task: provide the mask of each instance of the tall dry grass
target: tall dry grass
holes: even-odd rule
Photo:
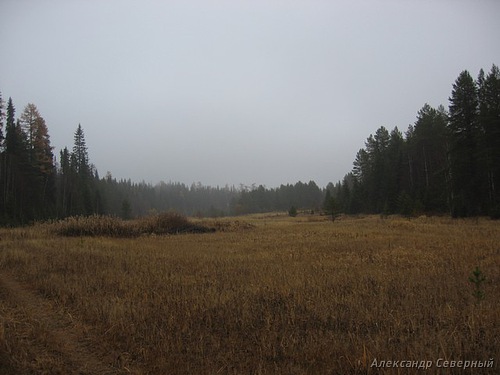
[[[409,220],[398,218],[381,219],[377,217],[343,218],[333,223],[318,217],[290,218],[283,215],[246,217],[238,220],[200,221],[207,226],[232,229],[215,233],[165,237],[115,238],[92,237],[56,238],[36,228],[29,230],[5,230],[1,232],[0,271],[9,272],[87,327],[97,350],[116,353],[121,359],[115,366],[116,373],[134,368],[136,373],[153,374],[372,374],[420,373],[417,369],[370,367],[374,360],[479,360],[500,359],[500,227],[497,222],[482,219],[475,221],[428,218]],[[16,326],[6,316],[3,323],[3,345],[9,347],[12,366],[31,368],[16,349],[7,344],[16,336]],[[478,301],[468,277],[477,265],[487,278],[482,287],[486,298]],[[495,369],[476,369],[472,372],[449,368],[431,368],[432,374],[496,373],[499,367],[495,362]]]
[[[124,237],[122,238],[137,237],[143,235],[161,235],[185,233],[203,233],[216,231],[215,229],[192,223],[184,216],[175,212],[167,212],[159,214],[153,215],[129,221],[125,221],[118,217],[97,215],[69,217],[65,219],[39,226],[57,235],[73,237],[88,236]]]

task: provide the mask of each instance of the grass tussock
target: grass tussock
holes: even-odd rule
[[[244,217],[253,230],[237,229],[233,219],[220,219],[212,225],[231,228],[210,235],[152,236],[125,238],[88,237],[84,238],[58,237],[32,229],[32,234],[21,239],[1,233],[0,276],[7,272],[60,310],[65,320],[69,316],[85,335],[84,340],[98,353],[112,353],[116,359],[109,373],[162,374],[409,374],[425,372],[440,374],[498,374],[500,340],[500,228],[496,222],[483,219],[473,221],[432,218],[409,220],[397,217],[383,219],[373,216],[357,218],[344,217],[334,223],[327,220],[282,217]],[[4,304],[0,304],[0,359],[9,357],[9,365],[19,373],[49,373],[54,360],[44,348],[50,347],[37,317],[24,318],[18,304],[5,294]],[[433,361],[429,370],[371,367],[375,361]],[[488,361],[494,358],[493,368],[460,369],[436,367],[436,361]],[[28,333],[23,327],[36,327]],[[151,226],[161,225],[153,220]]]
[[[125,221],[117,217],[96,215],[90,216],[86,216],[70,217],[56,223],[52,224],[52,230],[57,234],[63,236],[76,237],[85,236],[96,237],[100,236],[111,237],[119,237],[130,238],[145,235],[161,235],[185,233],[202,233],[211,232],[214,230],[191,222],[184,216],[177,213],[164,213],[142,218],[131,221]]]

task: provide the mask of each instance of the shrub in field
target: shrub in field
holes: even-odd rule
[[[55,226],[55,231],[58,235],[67,236],[99,236],[122,237],[133,237],[139,234],[132,226],[125,225],[123,221],[117,217],[107,216],[93,215],[91,216],[82,216],[70,217],[56,223]]]
[[[164,213],[140,219],[138,225],[140,227],[143,234],[153,234],[160,235],[167,234],[190,233],[203,233],[216,231],[214,229],[191,223],[185,216],[174,212]]]
[[[96,236],[119,237],[136,237],[145,234],[154,234],[159,235],[183,233],[202,233],[215,231],[215,229],[209,228],[191,223],[186,217],[176,213],[165,213],[131,221],[125,221],[116,217],[95,215],[86,217],[82,216],[67,218],[54,224],[56,234],[64,236]]]

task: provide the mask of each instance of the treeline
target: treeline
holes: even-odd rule
[[[88,153],[82,128],[78,126],[74,139],[73,151],[69,152],[67,148],[62,151],[60,157],[60,167],[55,169],[59,185],[56,192],[60,200],[58,207],[58,216],[62,217],[95,214],[119,216],[127,219],[159,212],[174,211],[192,216],[223,216],[229,213],[231,200],[239,194],[234,187],[212,187],[204,186],[199,183],[190,186],[180,183],[169,183],[161,182],[155,185],[143,182],[137,183],[127,180],[117,180],[113,178],[111,172],[107,172],[105,177],[100,178],[96,169],[89,161]]]
[[[389,132],[385,127],[381,127],[366,140],[365,147],[357,153],[352,171],[343,180],[330,188],[340,210],[349,213],[378,213],[385,214],[398,213],[408,215],[423,213],[448,213],[455,217],[486,215],[496,218],[500,218],[500,71],[494,64],[487,76],[482,69],[475,81],[467,70],[460,74],[453,85],[448,110],[441,106],[436,109],[426,104],[418,113],[416,122],[410,126],[404,135],[396,128]]]
[[[351,214],[364,213],[413,215],[424,214],[450,214],[455,217],[489,215],[496,218],[500,218],[500,71],[494,64],[487,76],[482,69],[475,81],[468,71],[463,71],[454,83],[447,111],[442,105],[435,109],[426,103],[418,112],[416,122],[403,134],[397,127],[390,131],[382,126],[366,139],[365,146],[356,154],[352,171],[345,176],[343,180],[335,184],[330,183],[325,190],[319,188],[313,183],[282,186],[277,189],[266,189],[262,186],[241,194],[236,207],[238,212],[260,212],[276,210],[286,210],[293,206],[304,209],[320,209],[334,217],[341,212]]]
[[[59,154],[58,162],[51,145],[47,126],[36,105],[29,103],[18,118],[12,99],[8,100],[5,110],[0,96],[0,225],[19,225],[41,220],[93,214],[118,216],[127,219],[167,211],[175,211],[186,215],[214,217],[272,210],[286,210],[291,205],[320,208],[323,193],[314,182],[282,186],[278,189],[267,190],[263,187],[234,186],[214,187],[205,186],[200,183],[189,185],[174,182],[153,184],[128,180],[116,180],[109,171],[104,177],[100,177],[97,168],[90,162],[83,128],[79,124],[74,134],[74,143],[72,148],[65,147]]]
[[[215,187],[205,186],[199,183],[188,185],[181,183],[163,182],[153,185],[145,182],[135,183],[128,180],[115,180],[109,172],[106,177],[97,181],[98,190],[105,199],[106,214],[119,216],[125,219],[169,211],[173,211],[190,216],[211,217],[218,217],[230,215],[232,211],[232,203],[239,195],[239,190],[233,186]]]
[[[189,185],[174,182],[153,184],[143,182],[137,183],[130,180],[116,180],[109,171],[104,177],[100,177],[97,169],[90,161],[83,128],[79,124],[74,134],[74,143],[72,148],[65,147],[59,154],[58,162],[51,145],[47,126],[36,105],[29,103],[18,118],[12,99],[8,100],[5,110],[0,96],[0,183],[0,225],[19,225],[41,220],[93,214],[118,216],[127,219],[159,212],[173,211],[192,216],[208,216],[212,217],[275,210],[286,210],[291,205],[320,208],[323,193],[314,182],[283,186],[278,189],[268,190],[263,187],[234,186],[214,187],[205,186],[200,183]]]
[[[367,138],[364,148],[358,151],[351,170],[341,182],[320,189],[314,182],[283,185],[277,188],[267,188],[263,186],[210,187],[199,184],[161,183],[155,185],[114,179],[109,171],[102,179],[95,166],[90,163],[83,129],[79,124],[74,135],[74,146],[61,150],[57,164],[45,121],[34,104],[28,104],[18,118],[11,97],[5,104],[0,95],[0,225],[26,224],[33,221],[80,215],[107,214],[128,218],[172,210],[188,215],[217,216],[296,209],[328,213],[333,217],[341,212],[352,214],[369,213],[414,215],[422,213],[439,214],[448,213],[455,217],[489,215],[496,218],[500,217],[500,70],[494,65],[487,75],[482,69],[475,81],[467,71],[462,72],[453,85],[448,111],[442,105],[436,109],[426,104],[418,113],[416,122],[403,134],[397,127],[390,131],[383,126]]]
[[[55,192],[56,178],[52,149],[45,121],[40,115],[35,105],[29,103],[17,120],[15,116],[15,109],[11,98],[8,101],[5,113],[3,103],[0,96],[0,211],[0,223],[5,224],[22,223],[30,219],[52,216],[56,214],[56,196]],[[5,119],[5,137],[3,127]]]
[[[320,189],[313,180],[306,184],[300,181],[295,184],[282,185],[277,188],[272,188],[268,189],[261,185],[257,187],[254,186],[250,189],[242,189],[238,198],[233,201],[232,208],[232,212],[236,214],[259,213],[273,211],[285,211],[289,210],[293,207],[297,209],[310,210],[318,212],[322,209],[325,193],[325,189]]]
[[[129,180],[115,180],[109,171],[102,179],[95,167],[90,161],[83,128],[79,124],[74,134],[74,146],[69,150],[66,146],[59,154],[58,164],[51,145],[47,126],[36,105],[29,103],[17,119],[13,99],[9,98],[5,107],[0,95],[0,225],[16,225],[29,223],[34,221],[82,215],[98,214],[119,216],[126,219],[158,212],[175,211],[188,215],[221,216],[230,214],[233,203],[239,195],[240,190],[233,187],[208,187],[200,184],[160,183],[155,185],[144,183],[134,183]]]

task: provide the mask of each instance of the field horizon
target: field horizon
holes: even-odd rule
[[[282,212],[215,219],[190,219],[194,224],[215,229],[215,232],[160,235],[143,235],[131,238],[91,237],[85,236],[65,237],[54,234],[54,223],[0,230],[0,373],[5,374],[342,374],[391,374],[431,372],[435,374],[493,374],[497,372],[500,349],[500,231],[499,223],[486,218],[454,219],[447,217],[343,216],[334,222],[325,216],[303,214],[293,218]]]

